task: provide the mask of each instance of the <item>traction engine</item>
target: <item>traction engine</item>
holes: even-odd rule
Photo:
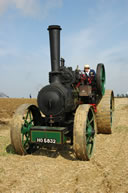
[[[90,160],[94,147],[96,133],[100,133],[108,134],[112,133],[112,116],[114,108],[114,94],[112,90],[105,90],[105,81],[106,81],[104,64],[101,63],[97,64],[96,73],[95,77],[90,78],[85,76],[85,74],[77,68],[78,69],[73,70],[72,67],[65,67],[65,61],[62,57],[60,60],[60,35],[61,27],[57,25],[52,25],[48,27],[50,42],[51,70],[49,73],[49,85],[47,85],[40,90],[37,97],[37,102],[38,106],[31,104],[24,104],[20,106],[16,111],[11,122],[11,142],[17,154],[24,155],[29,153],[33,153],[36,149],[50,146],[63,145],[67,143],[74,147],[73,149],[77,158],[81,160]]]

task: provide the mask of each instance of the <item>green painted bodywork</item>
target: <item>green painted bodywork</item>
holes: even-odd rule
[[[56,127],[40,126],[35,126],[30,129],[30,135],[31,143],[45,143],[50,144],[50,143],[60,144],[64,144],[66,142],[67,138],[65,135],[65,133],[67,130],[67,128],[65,127]],[[54,140],[54,143],[53,142]]]
[[[65,133],[67,130],[67,128],[65,127],[58,127],[40,126],[34,126],[33,119],[33,118],[29,109],[25,117],[23,117],[24,121],[24,122],[21,129],[22,141],[23,148],[26,150],[30,145],[32,143],[37,143],[54,144],[64,144],[66,142],[67,138],[65,135]]]

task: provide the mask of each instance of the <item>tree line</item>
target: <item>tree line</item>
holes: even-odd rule
[[[128,98],[128,94],[117,94],[117,98]]]

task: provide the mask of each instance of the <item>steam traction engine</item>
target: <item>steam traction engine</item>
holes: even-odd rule
[[[49,74],[49,82],[50,84],[44,87],[39,91],[37,99],[38,107],[34,105],[26,104],[21,105],[16,111],[13,117],[11,124],[11,142],[14,148],[17,153],[23,155],[28,153],[32,153],[35,148],[49,145],[70,143],[73,147],[77,158],[83,160],[90,160],[93,150],[96,133],[105,133],[110,134],[112,126],[112,113],[114,109],[114,96],[113,91],[109,90],[105,90],[105,69],[104,65],[100,63],[97,66],[95,79],[92,82],[88,83],[87,78],[77,69],[73,71],[71,67],[66,67],[64,63],[64,59],[60,59],[60,26],[53,25],[48,27],[50,40],[51,66],[51,71]]]

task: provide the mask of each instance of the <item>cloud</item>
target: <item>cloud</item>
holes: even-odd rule
[[[103,9],[102,13],[97,10],[92,13],[95,16],[90,23],[86,23],[86,26],[83,25],[81,28],[77,28],[77,31],[69,34],[62,39],[63,43],[62,44],[63,48],[62,50],[65,55],[66,65],[73,66],[74,69],[78,64],[82,70],[85,63],[89,64],[92,68],[96,69],[97,64],[101,62],[105,64],[106,74],[107,78],[106,87],[110,89],[114,89],[115,93],[125,93],[127,90],[128,74],[127,76],[128,68],[128,57],[127,53],[128,47],[128,40],[126,35],[127,31],[127,21],[122,13],[123,9],[122,8],[119,19],[118,10],[113,11],[108,9],[107,10]],[[67,59],[69,60],[67,63]],[[117,19],[118,16],[118,21]]]
[[[10,50],[5,50],[7,49],[0,48],[0,56],[5,56],[9,54],[10,54]]]
[[[102,3],[102,7],[101,12],[99,7],[95,9],[93,7],[91,13],[89,13],[90,18],[93,18],[90,23],[86,23],[86,28],[83,24],[82,28],[77,28],[77,31],[74,32],[67,35],[67,37],[64,37],[64,43],[61,45],[65,44],[63,48],[67,58],[70,58],[70,60],[75,67],[78,64],[82,64],[86,63],[95,64],[98,62],[105,62],[103,61],[111,62],[115,63],[114,62],[117,58],[126,57],[127,55],[126,51],[128,48],[128,41],[125,36],[121,35],[126,33],[127,29],[125,26],[127,26],[127,20],[124,20],[123,9],[121,10],[120,17],[119,19],[119,15],[118,10],[115,9],[113,12],[112,9],[105,9],[106,1],[102,0],[98,1]],[[108,2],[107,6],[110,6]],[[118,16],[118,20],[117,22],[117,18]],[[101,4],[97,4],[100,5],[101,7]],[[113,3],[115,2],[114,0]]]
[[[13,5],[17,8],[16,9],[20,10],[23,15],[30,16],[36,16],[36,14],[40,11],[40,7],[39,4],[40,6],[40,1],[38,0],[34,1],[36,0],[11,0]]]
[[[9,4],[9,0],[0,0],[0,14],[3,14],[6,10]]]
[[[52,9],[61,7],[62,6],[62,2],[63,0],[32,0],[0,0],[0,13],[1,15],[7,11],[9,9],[14,8],[18,10],[22,15],[31,17],[44,19],[44,18],[48,16],[49,13]]]
[[[76,33],[64,38],[64,47],[65,59],[69,59],[68,64],[66,61],[66,64],[71,66],[75,69],[78,64],[81,70],[82,70],[85,63],[90,64],[92,68],[96,69],[97,64],[101,62],[105,64],[106,73],[107,79],[107,89],[114,89],[115,93],[115,94],[120,93],[125,93],[126,91],[128,79],[127,77],[128,67],[128,58],[127,54],[128,46],[128,41],[126,40],[125,42],[121,39],[114,44],[113,42],[107,43],[109,36],[104,41],[102,38],[102,34],[107,32],[103,32],[103,30],[97,35],[98,28],[95,26],[87,28],[82,29]],[[103,27],[102,25],[101,28]]]
[[[0,56],[2,57],[6,56],[4,57],[8,57],[10,55],[16,55],[17,51],[17,49],[11,45],[11,46],[5,41],[0,40]]]
[[[45,0],[47,1],[43,3],[42,6],[41,12],[44,14],[41,16],[45,18],[49,13],[52,9],[58,8],[62,6],[62,4],[63,0]]]
[[[66,56],[70,61],[69,60],[70,65],[74,65],[75,68],[77,64],[82,64],[86,56],[86,60],[88,56],[87,54],[89,49],[93,46],[95,41],[92,37],[93,32],[91,28],[84,28],[76,32],[69,35],[70,36],[64,37],[64,39],[62,44],[63,46],[63,48],[62,53],[64,50],[64,52]]]

